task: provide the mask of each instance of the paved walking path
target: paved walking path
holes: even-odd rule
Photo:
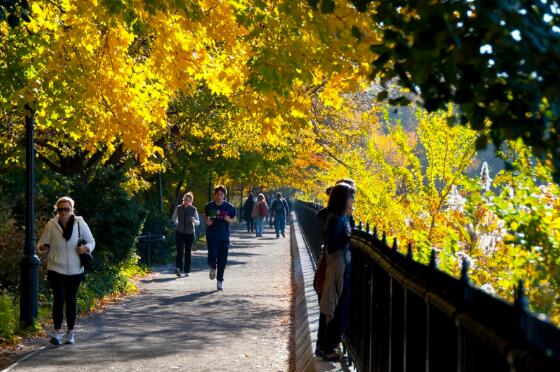
[[[290,323],[290,302],[291,298],[289,237],[277,239],[269,228],[261,239],[243,231],[245,224],[233,231],[228,263],[225,274],[224,291],[216,291],[216,282],[209,280],[205,250],[193,252],[193,268],[189,277],[177,278],[170,267],[162,269],[152,278],[141,283],[142,294],[128,299],[101,312],[77,321],[76,345],[50,346],[15,367],[13,371],[57,371],[61,370],[98,371],[288,371]]]

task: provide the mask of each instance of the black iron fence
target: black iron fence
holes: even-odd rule
[[[343,340],[350,359],[360,371],[493,371],[560,371],[560,329],[529,311],[522,285],[518,289],[515,303],[511,304],[494,297],[473,286],[469,282],[467,265],[464,261],[461,279],[455,279],[437,269],[437,253],[433,251],[429,266],[415,262],[410,245],[402,254],[395,239],[391,247],[387,246],[384,234],[380,240],[376,231],[370,232],[368,227],[364,230],[361,225],[353,231],[351,239],[352,250],[350,323]],[[322,206],[296,201],[295,208],[304,237],[317,260],[321,252],[321,223],[314,213]]]
[[[154,246],[160,247],[164,245],[165,239],[165,235],[157,234],[152,234],[149,232],[145,235],[141,235],[137,237],[137,243],[143,245],[143,249],[140,250],[141,254],[141,259],[147,266],[151,266],[152,260],[152,254]]]
[[[303,202],[296,200],[294,204],[294,209],[298,218],[298,222],[301,227],[302,232],[308,248],[309,248],[318,263],[320,259],[322,246],[323,242],[321,221],[316,216],[317,211],[321,209],[322,205]]]

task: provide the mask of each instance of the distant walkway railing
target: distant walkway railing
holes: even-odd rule
[[[387,245],[385,235],[380,239],[376,231],[363,230],[360,223],[359,228],[353,230],[351,239],[352,255],[350,323],[343,341],[351,360],[360,371],[458,371],[462,372],[501,371],[560,371],[560,329],[530,313],[522,286],[518,290],[515,303],[509,304],[471,285],[468,276],[468,268],[464,261],[461,279],[456,279],[438,270],[435,250],[428,266],[415,262],[410,245],[404,254],[400,252],[395,239],[391,248]],[[302,231],[311,251],[317,260],[321,253],[321,223],[315,214],[321,206],[296,200],[295,208]]]

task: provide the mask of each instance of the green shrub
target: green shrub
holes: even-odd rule
[[[124,262],[118,266],[107,266],[101,271],[97,271],[87,275],[86,279],[80,287],[77,298],[78,312],[83,313],[94,309],[98,301],[105,297],[120,294],[129,294],[137,290],[133,278],[139,275],[146,274],[146,270],[137,265],[137,257]]]
[[[17,227],[15,220],[10,216],[9,211],[5,203],[0,202],[0,291],[6,290],[12,293],[16,292],[20,281],[20,271],[13,268],[18,268],[23,254],[24,238],[24,233],[22,229]]]
[[[4,342],[8,342],[12,341],[14,337],[17,330],[18,322],[18,315],[17,306],[14,302],[14,300],[7,292],[2,292],[0,295],[0,343]]]
[[[71,194],[75,200],[77,213],[85,218],[96,240],[96,246],[94,254],[96,269],[121,263],[127,260],[133,259],[136,254],[136,239],[140,232],[147,214],[146,210],[133,198],[126,193],[122,186],[126,179],[123,173],[109,168],[97,170],[87,184],[78,179],[73,186]]]

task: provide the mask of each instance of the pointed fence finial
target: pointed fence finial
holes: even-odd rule
[[[361,232],[363,229],[363,224],[361,220],[360,219],[358,226],[358,228]]]
[[[384,231],[382,234],[382,242],[385,244],[387,244],[386,232]]]
[[[378,237],[377,226],[374,226],[373,234],[373,238],[377,240],[378,240]]]
[[[525,292],[524,283],[523,279],[519,280],[515,295],[515,305],[519,308],[523,310],[528,310],[528,300]]]
[[[437,259],[438,252],[436,249],[432,248],[431,251],[429,265],[429,267],[433,269],[437,269],[437,264],[438,266]]]
[[[392,249],[393,252],[398,252],[398,247],[397,240],[396,236],[393,240],[393,244]]]
[[[409,242],[407,246],[407,256],[406,254],[407,259],[412,260],[413,260],[412,243]]]
[[[370,231],[370,227],[369,222],[366,222],[366,232],[369,233]]]
[[[461,266],[461,274],[460,279],[462,283],[467,284],[470,282],[469,275],[468,277],[469,265],[470,267],[469,262],[466,258],[463,258]]]

